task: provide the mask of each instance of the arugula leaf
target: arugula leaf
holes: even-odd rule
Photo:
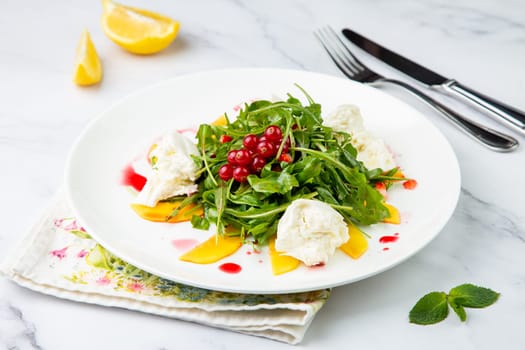
[[[197,215],[193,215],[191,219],[191,223],[194,228],[205,230],[208,230],[210,225],[209,221],[204,217],[199,216]]]
[[[261,178],[255,175],[249,175],[247,179],[252,188],[255,192],[270,193],[276,193],[283,194],[287,193],[291,191],[293,187],[297,187],[299,183],[296,178],[296,177],[283,171],[279,173],[277,172],[273,172],[269,175],[265,177]]]
[[[222,186],[217,187],[215,195],[215,206],[217,210],[217,218],[216,223],[217,229],[219,234],[223,234],[225,229],[225,225],[223,221],[221,219],[226,206],[226,201],[227,195],[226,186],[222,185]]]

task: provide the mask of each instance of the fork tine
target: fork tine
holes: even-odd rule
[[[354,55],[348,47],[335,32],[332,27],[328,26],[327,25],[327,30],[330,31],[335,40],[337,40],[339,44],[340,48],[346,52],[346,57],[351,64],[359,70],[365,70],[367,69],[365,65],[359,61],[357,57]]]
[[[321,44],[332,60],[336,65],[348,78],[353,79],[356,74],[352,68],[346,64],[345,60],[329,42],[326,35],[321,28],[316,32],[314,34]]]

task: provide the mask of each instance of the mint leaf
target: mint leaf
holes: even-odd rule
[[[432,292],[422,297],[414,306],[409,313],[409,319],[411,323],[423,325],[435,324],[445,319],[448,315],[447,293],[441,292]]]
[[[451,289],[449,292],[449,296],[450,300],[454,302],[454,304],[459,305],[463,307],[476,308],[483,308],[491,305],[496,302],[499,296],[499,293],[487,288],[476,286],[472,284],[463,284]]]
[[[454,311],[458,316],[462,322],[466,321],[466,312],[463,306],[457,304],[454,299],[450,299],[449,297],[449,303],[452,308]]]
[[[490,289],[469,284],[463,284],[451,289],[449,294],[442,292],[431,292],[420,299],[412,309],[409,314],[409,318],[411,323],[423,325],[434,324],[443,320],[448,316],[448,305],[450,304],[453,310],[458,316],[463,323],[467,317],[465,307],[472,308],[483,308],[491,305],[496,302],[500,294]]]

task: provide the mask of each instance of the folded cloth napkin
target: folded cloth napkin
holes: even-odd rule
[[[62,192],[60,192],[17,248],[13,250],[0,266],[0,272],[20,285],[39,292],[70,300],[140,311],[268,338],[292,344],[300,342],[314,317],[329,297],[330,290],[278,295],[259,295],[228,293],[208,290],[181,284],[152,275],[129,264],[110,253],[94,241],[75,219]]]

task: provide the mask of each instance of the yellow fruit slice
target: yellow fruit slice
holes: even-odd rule
[[[223,126],[227,125],[227,120],[225,115],[222,115],[219,117],[214,121],[210,124],[217,126]]]
[[[217,234],[197,246],[179,257],[180,260],[200,264],[208,264],[216,262],[236,252],[242,245],[241,238],[237,236],[235,237],[222,236]]]
[[[136,204],[131,204],[132,209],[141,217],[145,219],[150,221],[161,222],[168,222],[173,223],[186,221],[191,220],[193,215],[202,215],[203,213],[202,207],[198,208],[195,208],[195,204],[190,204],[180,210],[178,214],[172,217],[168,220],[166,220],[173,211],[179,207],[180,202],[160,202],[154,207],[149,207],[144,205]]]
[[[102,75],[102,66],[94,45],[88,31],[84,30],[82,33],[81,37],[76,49],[75,66],[73,81],[77,84],[83,86],[92,85],[100,82]]]
[[[368,241],[363,232],[359,228],[354,225],[350,223],[348,226],[349,235],[350,237],[348,241],[339,247],[342,251],[354,259],[357,259],[363,255],[368,249]]]
[[[383,204],[388,210],[390,215],[382,221],[386,223],[396,224],[400,224],[401,220],[400,221],[400,216],[399,211],[395,207],[390,204],[386,203],[383,203]]]
[[[272,269],[273,274],[278,275],[286,273],[291,271],[297,268],[300,264],[300,260],[290,256],[283,255],[275,249],[275,238],[272,238],[269,243],[269,251]]]
[[[110,0],[102,0],[103,6],[102,26],[105,33],[113,42],[125,49],[133,53],[140,54],[152,54],[161,51],[170,45],[176,37],[178,33],[180,25],[177,21],[163,15],[146,10],[125,6],[114,2]]]

